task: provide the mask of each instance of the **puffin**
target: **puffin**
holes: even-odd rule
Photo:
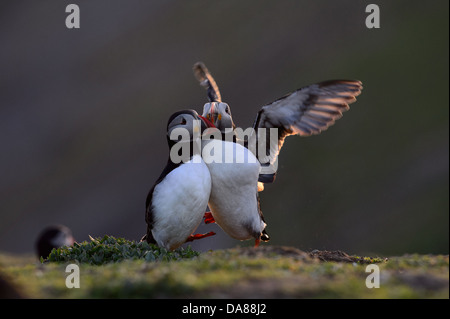
[[[212,124],[203,118],[194,110],[183,110],[170,115],[167,126],[167,140],[170,152],[167,164],[149,192],[146,201],[146,211],[145,218],[147,225],[147,232],[141,240],[145,240],[149,243],[155,244],[168,250],[174,250],[186,242],[215,235],[214,231],[204,234],[193,234],[203,219],[210,195],[211,187],[211,178],[209,170],[201,156],[201,145],[200,140],[202,131]]]
[[[243,241],[251,239],[255,239],[255,247],[258,247],[261,241],[267,242],[270,238],[266,230],[267,225],[260,207],[257,181],[261,170],[261,165],[256,156],[244,145],[237,140],[235,135],[227,133],[226,128],[236,129],[232,120],[230,108],[226,103],[222,103],[219,89],[214,79],[207,70],[203,63],[197,63],[194,67],[194,73],[200,83],[206,87],[208,96],[210,101],[208,110],[204,112],[203,117],[212,123],[211,127],[204,131],[202,141],[202,155],[211,175],[212,185],[210,197],[208,204],[210,212],[206,213],[211,215],[208,221],[217,223],[231,238]],[[213,134],[220,131],[219,136]],[[220,115],[227,114],[227,116]]]
[[[50,254],[50,253],[54,248],[58,248],[64,246],[72,246],[75,242],[75,240],[70,229],[66,226],[62,225],[50,225],[43,229],[38,236],[36,240],[35,245],[36,253],[38,258],[47,258]]]
[[[275,182],[278,155],[286,137],[291,135],[308,136],[319,134],[335,123],[356,99],[362,89],[362,82],[355,80],[332,80],[306,86],[262,106],[258,112],[253,124],[250,136],[244,136],[240,142],[229,105],[223,102],[218,86],[208,69],[202,62],[197,62],[193,68],[194,75],[202,86],[206,88],[209,102],[204,105],[202,116],[209,120],[222,134],[226,141],[227,134],[231,134],[233,142],[222,142],[225,151],[230,146],[226,143],[234,143],[235,149],[247,156],[249,163],[241,164],[207,164],[211,174],[212,182],[211,196],[208,204],[215,222],[227,233],[232,237],[243,240],[247,239],[248,235],[243,231],[246,227],[256,240],[255,247],[261,240],[268,241],[269,237],[265,230],[266,225],[261,211],[258,192],[264,190],[264,184]],[[250,165],[250,159],[254,160],[256,156],[256,163]]]
[[[264,189],[263,184],[274,182],[276,177],[276,165],[279,153],[287,136],[296,135],[304,137],[319,134],[326,130],[342,117],[344,112],[349,110],[349,104],[356,102],[356,97],[360,95],[363,88],[360,80],[328,80],[298,89],[262,106],[258,112],[253,124],[251,136],[244,141],[246,146],[253,146],[252,150],[260,162],[262,171],[258,178],[260,191]],[[235,133],[236,126],[233,121],[229,105],[223,102],[218,86],[208,69],[202,62],[196,62],[193,68],[194,74],[201,86],[206,87],[209,102],[204,105],[202,116],[211,121],[216,128],[223,132],[230,130]],[[276,132],[274,141],[270,139],[271,132]]]
[[[235,141],[224,140],[221,135],[217,136],[216,132],[221,132],[216,128],[209,128],[204,131],[202,139],[202,157],[210,172],[212,185],[208,204],[211,216],[209,220],[214,222],[218,225],[231,237],[241,241],[255,239],[255,248],[259,245],[261,241],[269,242],[269,236],[265,230],[266,224],[260,206],[257,182],[261,165],[252,152],[248,149]]]

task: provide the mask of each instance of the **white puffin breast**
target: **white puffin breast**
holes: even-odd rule
[[[202,142],[203,158],[210,171],[212,184],[210,200],[208,204],[216,222],[227,234],[236,239],[242,240],[246,240],[256,236],[264,229],[265,224],[261,219],[259,212],[257,200],[257,185],[260,169],[260,164],[251,151],[239,144],[227,141],[213,140],[206,140]],[[222,152],[215,152],[221,148]],[[243,163],[240,159],[244,159]]]
[[[208,168],[199,155],[194,155],[192,159],[173,170],[155,187],[152,199],[154,225],[152,233],[158,245],[170,250],[175,249],[184,243],[189,236],[194,232],[201,222],[205,212],[210,195],[211,185],[211,178]]]

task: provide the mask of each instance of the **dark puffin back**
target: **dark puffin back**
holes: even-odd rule
[[[151,231],[153,227],[153,209],[152,205],[153,195],[155,188],[159,183],[163,181],[166,176],[172,171],[180,166],[182,163],[174,164],[169,157],[166,165],[163,171],[155,183],[150,190],[147,196],[146,201],[146,211],[145,220],[147,224],[147,235],[142,238],[142,240],[146,240],[148,243],[157,244],[153,236]]]

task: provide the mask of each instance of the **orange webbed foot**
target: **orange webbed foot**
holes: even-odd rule
[[[215,223],[215,221],[213,216],[211,212],[205,212],[204,217],[204,223],[206,224]]]
[[[215,235],[216,233],[211,231],[205,234],[191,234],[186,241],[186,242],[190,242],[196,240],[208,237]]]

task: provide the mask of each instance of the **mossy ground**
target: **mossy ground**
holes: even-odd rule
[[[16,287],[20,295],[27,298],[449,298],[449,257],[441,255],[407,255],[399,257],[377,258],[350,256],[341,252],[326,252],[320,251],[304,252],[292,247],[284,247],[265,245],[256,249],[248,247],[214,251],[198,254],[191,251],[179,259],[184,254],[179,252],[172,258],[125,258],[100,265],[76,261],[80,268],[80,288],[69,289],[65,286],[67,261],[41,263],[33,256],[19,256],[7,254],[0,254],[0,275]],[[366,265],[375,262],[380,268],[380,288],[367,289],[366,284]]]

